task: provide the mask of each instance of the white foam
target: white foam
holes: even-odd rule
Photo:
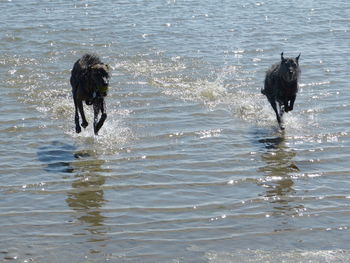
[[[113,153],[117,152],[128,141],[133,137],[131,129],[125,125],[125,119],[129,115],[129,111],[116,108],[112,108],[116,105],[111,105],[107,98],[108,112],[107,110],[108,117],[101,129],[98,136],[95,136],[93,130],[93,111],[91,106],[84,105],[84,110],[89,126],[79,134],[75,133],[74,115],[75,113],[73,100],[70,88],[66,87],[59,87],[63,84],[57,84],[55,88],[47,89],[43,83],[41,83],[46,77],[40,78],[34,82],[37,84],[28,87],[28,96],[25,98],[25,102],[36,104],[36,108],[39,112],[43,113],[48,117],[58,122],[57,127],[62,128],[66,134],[74,138],[77,142],[86,146],[90,147],[92,151],[104,154]]]
[[[94,135],[92,123],[93,117],[91,110],[86,110],[87,119],[90,120],[89,126],[80,133],[79,134],[75,133],[74,123],[72,117],[71,125],[66,125],[65,130],[66,134],[70,135],[82,144],[89,147],[93,151],[97,153],[106,154],[113,154],[118,152],[128,142],[134,137],[132,131],[129,127],[125,125],[125,118],[127,114],[126,111],[120,110],[122,111],[114,110],[108,112],[108,117],[104,124],[100,130],[98,135]]]

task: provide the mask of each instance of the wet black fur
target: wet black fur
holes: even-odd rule
[[[261,91],[267,98],[271,105],[276,115],[277,120],[281,129],[284,129],[283,121],[282,117],[283,117],[284,112],[288,112],[293,110],[294,104],[298,90],[298,83],[301,72],[299,66],[299,62],[300,54],[295,58],[283,58],[283,51],[281,54],[281,61],[271,66],[271,68],[267,71],[264,83],[264,87]]]
[[[97,135],[107,117],[105,109],[105,104],[104,97],[107,96],[107,92],[101,90],[107,90],[109,84],[110,74],[109,66],[101,62],[101,61],[97,55],[86,54],[75,62],[71,74],[70,83],[71,83],[75,109],[75,129],[77,133],[81,133],[81,129],[79,121],[79,112],[82,119],[81,127],[85,128],[89,125],[86,120],[83,107],[83,100],[88,105],[93,105],[94,113],[94,133]],[[101,110],[101,117],[98,121],[98,116]]]

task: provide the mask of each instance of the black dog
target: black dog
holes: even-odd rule
[[[85,101],[87,105],[93,105],[94,113],[94,133],[97,135],[107,117],[105,110],[105,103],[104,98],[107,94],[110,76],[109,70],[110,72],[109,66],[101,62],[97,55],[86,54],[75,63],[71,73],[70,83],[71,83],[75,109],[75,128],[77,133],[81,133],[81,128],[79,122],[79,118],[78,109],[82,119],[81,127],[85,128],[89,125],[86,120],[83,107],[83,101]],[[101,117],[98,121],[98,115],[101,110]]]
[[[282,117],[283,117],[284,112],[288,112],[293,110],[295,100],[298,89],[298,83],[299,77],[301,72],[299,66],[299,62],[300,54],[295,58],[283,58],[283,51],[281,54],[281,62],[273,65],[267,72],[265,78],[264,87],[260,92],[266,96],[276,114],[277,120],[281,129],[284,129],[283,121]]]

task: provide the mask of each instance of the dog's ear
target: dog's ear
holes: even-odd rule
[[[296,57],[297,64],[299,61],[299,60],[301,53]]]
[[[283,56],[283,51],[281,54],[281,61],[284,62],[285,62],[285,58]]]

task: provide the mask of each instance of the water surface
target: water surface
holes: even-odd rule
[[[6,262],[279,262],[348,262],[350,258],[349,234],[350,194],[350,136],[349,125],[350,93],[348,86],[350,2],[346,1],[296,1],[292,2],[222,1],[103,1],[33,1],[1,0],[0,43],[1,116],[0,121],[0,164],[0,258]],[[81,134],[75,134],[73,104],[69,82],[70,71],[75,61],[86,52],[96,53],[113,68],[110,93],[106,99],[108,118],[98,137],[94,135],[90,124]],[[260,93],[265,73],[270,65],[279,61],[282,50],[286,56],[296,56],[301,52],[300,64],[302,72],[299,91],[293,112],[286,114],[286,131],[280,132],[271,107]],[[92,125],[92,110],[86,108],[88,120]]]

